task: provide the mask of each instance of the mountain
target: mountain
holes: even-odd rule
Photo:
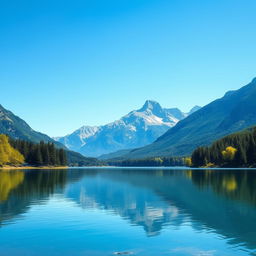
[[[103,161],[111,159],[118,159],[124,155],[128,154],[132,149],[122,149],[124,150],[120,150],[106,154],[104,154],[98,157],[98,159]],[[111,165],[113,164],[109,162],[110,166]]]
[[[203,145],[208,145],[215,140],[224,136],[251,126],[256,124],[256,77],[252,82],[238,90],[228,92],[221,98],[214,101],[190,115],[181,121],[174,127],[170,129],[153,143],[147,146],[133,150],[123,156],[124,159],[135,158],[141,158],[153,156],[178,156],[189,155],[196,147]]]
[[[5,134],[15,139],[21,139],[31,141],[37,143],[41,141],[51,142],[55,141],[48,136],[42,133],[34,131],[26,122],[17,116],[12,113],[11,111],[7,110],[1,105],[0,106],[0,134]],[[56,144],[60,146],[60,142]]]
[[[95,135],[96,132],[99,131],[100,127],[94,126],[84,126],[82,127],[71,134],[64,137],[54,137],[53,139],[60,142],[64,145],[71,150],[78,151],[82,146],[86,144],[87,139]]]
[[[167,109],[161,107],[159,103],[148,99],[143,106],[138,110],[134,110],[118,120],[109,124],[97,127],[84,126],[71,134],[60,138],[54,138],[58,141],[64,144],[69,149],[80,152],[84,155],[97,157],[106,154],[121,150],[121,151],[144,146],[151,143],[164,133],[171,127],[175,126],[178,122],[187,116],[188,114],[182,112],[176,108]]]
[[[22,119],[15,115],[10,111],[5,109],[1,104],[0,107],[0,134],[5,134],[14,139],[19,139],[33,142],[38,143],[41,141],[54,143],[58,147],[62,148],[67,149],[63,144],[54,140],[48,136],[42,133],[35,131]],[[98,161],[96,159],[90,158],[85,157],[78,153],[73,151],[67,150],[68,163],[71,165],[98,165]]]
[[[189,115],[190,115],[199,110],[201,107],[196,105],[196,106],[193,107],[188,114]]]

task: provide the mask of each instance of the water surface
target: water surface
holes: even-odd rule
[[[256,170],[199,170],[156,168],[81,168],[62,170],[30,170],[0,171],[0,255],[5,256],[78,255],[98,256],[105,255],[114,255],[118,252],[127,252],[140,256],[162,255],[193,256],[221,256],[256,255]]]

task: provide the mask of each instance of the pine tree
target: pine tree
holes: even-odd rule
[[[50,163],[51,165],[55,165],[56,163],[56,151],[53,143],[48,143],[49,155]]]
[[[40,149],[40,145],[36,145],[35,147],[34,156],[34,164],[39,166],[43,164],[42,154]]]
[[[49,165],[50,161],[49,151],[48,149],[48,145],[43,142],[41,142],[40,145],[41,150],[42,154],[42,161],[44,165]]]
[[[256,161],[256,145],[253,135],[251,135],[248,142],[248,147],[247,152],[246,156],[247,154],[247,159],[249,164],[254,164]]]
[[[59,149],[55,149],[55,157],[56,155],[55,164],[56,166],[60,166],[61,165],[60,160],[60,156],[59,152],[60,150]]]
[[[234,161],[237,166],[243,166],[247,163],[247,159],[245,150],[243,149],[241,145],[239,145],[238,148],[237,153],[236,153]]]
[[[67,163],[66,152],[62,149],[60,149],[59,152],[60,165],[64,166],[68,164]]]

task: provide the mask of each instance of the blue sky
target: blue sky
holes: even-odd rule
[[[185,112],[195,105],[204,105],[221,96],[228,90],[237,89],[251,81],[256,75],[256,35],[255,0],[102,0],[2,0],[0,4],[0,103],[24,119],[34,128],[51,136],[64,135],[84,125],[99,125],[114,121],[130,111],[141,107],[146,99],[157,100],[163,107],[178,107]]]

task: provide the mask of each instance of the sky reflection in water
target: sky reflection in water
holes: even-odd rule
[[[116,252],[122,251],[131,252],[135,255],[174,255],[211,256],[256,255],[256,172],[252,170],[193,170],[144,168],[88,168],[84,169],[52,170],[0,171],[0,255],[88,255],[112,255]]]

